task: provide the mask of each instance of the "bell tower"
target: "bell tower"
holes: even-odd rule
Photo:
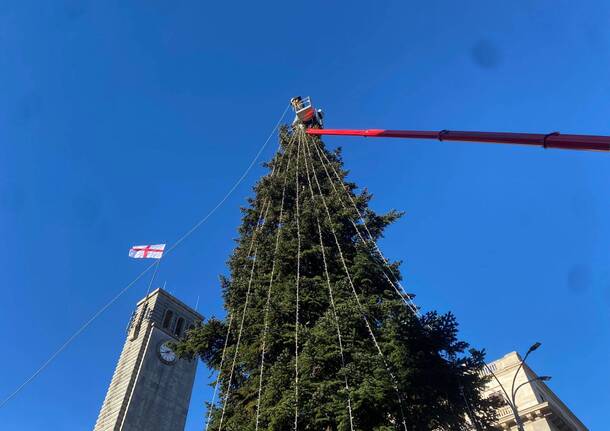
[[[162,289],[157,289],[138,302],[127,329],[127,337],[95,426],[94,431],[183,431],[188,410],[197,364],[196,360],[190,361],[178,359],[168,344],[178,340],[188,329],[202,320],[201,315]]]

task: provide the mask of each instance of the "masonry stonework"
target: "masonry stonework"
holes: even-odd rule
[[[491,378],[487,384],[484,395],[488,397],[497,397],[502,401],[506,396],[502,388],[509,392],[517,370],[519,370],[515,383],[515,387],[522,385],[516,395],[516,406],[525,431],[589,431],[586,427],[549,387],[542,381],[536,380],[537,374],[525,363],[519,371],[521,358],[516,352],[512,352],[499,359],[488,364],[488,369],[485,374],[494,374],[497,379]],[[517,425],[511,408],[505,403],[498,411],[498,419],[497,428],[504,430],[517,430]]]
[[[138,302],[128,327],[126,340],[95,426],[93,431],[183,431],[185,424],[196,370],[197,362],[177,359],[165,343],[179,340],[189,328],[202,320],[201,315],[162,289],[157,289]]]

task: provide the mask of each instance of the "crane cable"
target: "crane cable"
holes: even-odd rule
[[[352,279],[335,230],[327,203],[322,191],[317,175],[314,168],[313,174],[315,182],[325,210],[330,228],[335,241],[346,276],[356,302],[359,308],[370,336],[383,363],[392,381],[396,393],[400,409],[402,425],[405,431],[407,431],[407,427],[405,417],[402,400],[402,396],[399,390],[397,380],[390,368],[388,363],[381,349],[368,318],[367,318],[365,310],[359,298]],[[309,147],[306,145],[310,159],[312,154],[309,151]]]
[[[157,264],[156,262],[151,264],[141,272],[109,301],[99,309],[55,351],[50,356],[39,368],[8,396],[0,402],[0,409],[2,408],[48,367],[51,363],[101,315],[125,294],[130,288],[153,268]],[[291,105],[287,105],[271,132],[243,173],[217,204],[201,219],[190,229],[186,232],[170,247],[164,252],[165,257],[189,237],[215,213],[226,201],[243,181],[252,169],[274,134],[279,127]]]
[[[251,288],[254,275],[257,257],[258,245],[254,246],[258,234],[266,223],[268,214],[271,207],[271,199],[268,197],[263,203],[256,226],[253,232],[247,256],[252,257],[252,261],[243,310],[241,316],[241,320],[231,367],[229,377],[227,388],[223,403],[221,417],[219,427],[219,431],[221,431],[228,402],[233,377],[237,359],[247,311],[249,303]],[[275,164],[274,167],[271,175],[275,174]],[[226,334],[228,339],[229,333]]]
[[[350,218],[351,223],[362,241],[366,244],[368,243],[372,244],[374,250],[382,261],[387,270],[381,268],[384,276],[388,282],[394,289],[398,295],[407,306],[416,316],[421,317],[420,313],[418,308],[404,288],[392,270],[388,260],[382,253],[368,227],[363,215],[358,208],[356,202],[346,186],[341,179],[337,171],[324,152],[319,149],[316,141],[312,138],[313,146],[324,169],[328,179],[334,189],[335,193],[339,194],[333,180],[332,180],[326,165],[322,159],[322,155],[327,163],[332,169],[338,182],[351,202],[368,237],[368,240],[365,239],[354,221]],[[338,198],[346,211],[347,207],[342,199]]]
[[[278,223],[274,249],[272,266],[267,293],[264,315],[264,326],[262,338],[261,355],[261,364],[259,376],[259,383],[257,403],[255,431],[258,431],[259,426],[262,391],[262,386],[264,370],[266,349],[266,340],[269,328],[269,312],[270,308],[273,284],[277,261],[277,257],[283,224],[283,219],[285,199],[285,194],[292,154],[290,152],[288,159],[282,189],[282,193]],[[293,135],[287,146],[287,151],[291,151],[295,136]]]
[[[352,410],[350,389],[347,376],[345,372],[345,358],[342,339],[341,331],[334,298],[328,267],[320,222],[320,218],[318,209],[315,205],[315,197],[311,181],[309,166],[309,164],[305,155],[305,149],[303,149],[306,170],[307,172],[307,180],[315,215],[321,253],[323,261],[324,271],[329,294],[329,299],[336,329],[341,361],[341,367],[344,374],[344,385],[347,396],[347,405],[350,424],[350,430],[354,431],[354,423]],[[314,169],[312,164],[311,170]]]

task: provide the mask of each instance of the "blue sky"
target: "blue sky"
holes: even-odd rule
[[[151,0],[93,2],[75,0],[50,2],[14,1],[0,4],[0,290],[2,294],[0,376],[0,399],[12,391],[90,316],[140,272],[145,263],[126,258],[130,244],[172,242],[213,207],[245,169],[293,94],[311,95],[325,111],[328,127],[441,129],[609,134],[610,6],[604,1],[338,2],[211,2]],[[407,215],[388,230],[381,246],[389,258],[402,259],[406,283],[424,309],[453,310],[461,324],[461,335],[477,347],[486,347],[491,360],[540,340],[544,346],[531,357],[531,366],[540,373],[554,376],[550,386],[592,430],[604,428],[610,380],[610,280],[608,246],[610,240],[609,155],[516,147],[332,137],[326,141],[330,147],[343,146],[350,178],[375,193],[374,210],[402,209]],[[92,429],[123,343],[124,330],[135,302],[147,291],[143,280],[102,316],[42,374],[0,411],[0,422],[6,430],[83,430]],[[205,315],[222,315],[218,279],[234,244],[240,209],[263,169],[258,165],[214,217],[163,262],[157,279],[176,295],[199,309]],[[210,397],[207,369],[199,368],[186,430],[201,430],[204,401]],[[270,158],[276,145],[270,145],[263,158]]]

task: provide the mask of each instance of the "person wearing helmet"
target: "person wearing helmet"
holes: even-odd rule
[[[295,112],[302,108],[302,100],[301,96],[296,96],[291,99],[291,103],[295,111]]]

